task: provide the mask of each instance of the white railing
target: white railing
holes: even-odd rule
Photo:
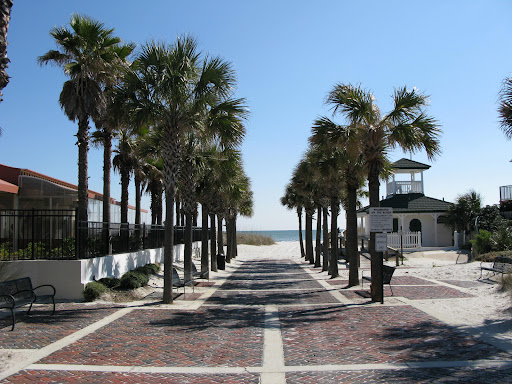
[[[423,193],[422,185],[421,181],[392,181],[387,184],[387,195],[400,194],[419,193]]]
[[[389,247],[398,248],[402,247],[405,248],[417,248],[421,247],[421,232],[405,232],[401,234],[395,232],[387,234],[387,241]]]

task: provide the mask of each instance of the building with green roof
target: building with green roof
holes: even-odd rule
[[[421,247],[443,247],[452,245],[452,227],[446,223],[446,213],[452,203],[429,197],[424,195],[424,184],[423,171],[430,169],[429,165],[403,158],[392,164],[393,174],[386,184],[386,198],[380,201],[380,207],[393,207],[393,233],[388,235],[388,246],[400,246],[400,230],[402,234],[402,240],[403,246],[408,248]],[[369,236],[369,207],[367,206],[358,211],[358,232],[360,236]]]

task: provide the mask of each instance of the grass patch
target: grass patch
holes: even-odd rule
[[[474,259],[476,261],[492,262],[494,261],[496,257],[512,257],[512,250],[506,250],[508,251],[491,252],[483,254],[476,255]]]
[[[266,236],[258,234],[250,233],[237,233],[237,243],[239,244],[254,245],[258,246],[263,245],[272,245],[276,243],[274,239],[270,236]]]

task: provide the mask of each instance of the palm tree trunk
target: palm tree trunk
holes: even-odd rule
[[[180,205],[180,199],[179,194],[177,194],[176,199],[175,205],[176,213],[175,220],[176,218],[176,226],[181,226],[181,222]]]
[[[218,245],[217,246],[219,254],[226,254],[224,253],[223,234],[223,226],[222,228],[223,222],[223,218],[222,216],[218,214],[217,216],[218,222],[217,230],[218,234],[217,237],[217,241]]]
[[[301,253],[301,257],[306,257],[304,246],[303,238],[302,221],[302,209],[297,208],[298,219],[299,225],[299,240]]]
[[[338,259],[338,235],[337,237],[338,230],[337,223],[337,219],[339,208],[339,201],[335,198],[331,198],[331,242],[330,263],[330,267],[329,271],[330,271],[331,278],[335,278],[339,275],[338,270],[337,257]]]
[[[323,256],[322,271],[328,271],[329,261],[329,246],[328,225],[328,208],[324,206],[323,211],[323,249],[322,247]]]
[[[370,232],[370,242],[369,244],[371,260],[371,276],[372,280],[371,287],[371,296],[373,302],[383,302],[384,297],[383,286],[383,261],[381,252],[377,252],[375,249],[375,232]],[[369,195],[369,199],[370,207],[380,207],[379,193],[380,185],[378,168],[370,164],[369,177],[368,175]]]
[[[142,248],[141,227],[141,181],[140,177],[136,173],[134,178],[135,190],[135,225],[134,234],[136,241],[136,250],[140,250]]]
[[[79,151],[78,158],[78,225],[80,237],[78,251],[78,258],[85,258],[85,254],[88,241],[87,242],[88,232],[88,185],[88,158],[87,160],[88,151],[89,129],[87,117],[81,117],[78,124],[77,143]]]
[[[165,235],[164,242],[164,281],[163,300],[164,304],[173,304],[173,295],[172,291],[173,283],[173,276],[172,276],[174,257],[174,193],[171,191],[166,191],[165,205],[166,205]]]
[[[227,247],[226,256],[226,262],[230,263],[233,253],[232,229],[232,221],[231,216],[229,213],[226,217],[226,239],[227,239],[226,243]]]
[[[216,220],[215,215],[214,213],[210,213],[210,223],[211,227],[210,234],[211,259],[211,268],[210,266],[211,271],[217,272],[217,251],[216,247],[217,243],[216,236],[217,232],[216,231]]]
[[[316,237],[315,258],[315,267],[320,267],[321,265],[321,260],[320,262],[321,254],[321,237],[322,219],[321,221],[322,213],[322,207],[319,205],[317,209],[317,228]]]
[[[208,210],[203,203],[201,206],[201,216],[202,214],[201,221],[202,225],[201,230],[201,273],[203,277],[207,274],[209,270],[208,261],[209,261],[208,256],[208,217],[209,219]]]
[[[129,183],[130,177],[128,168],[122,166],[120,171],[121,175],[121,234],[120,232],[121,240],[121,248],[124,252],[129,250],[129,236],[128,213],[128,209]]]
[[[185,214],[185,220],[184,243],[184,278],[185,282],[192,281],[192,238],[193,216],[192,212],[188,211]]]
[[[110,236],[111,210],[110,207],[110,200],[111,192],[110,192],[112,159],[111,161],[112,151],[112,134],[110,129],[104,126],[103,131],[103,199],[102,212],[103,232],[102,237],[103,235],[104,252],[106,255],[112,253],[111,247]]]
[[[357,226],[357,213],[356,209],[357,201],[357,188],[347,187],[347,200],[346,223],[346,247],[347,259],[349,262],[349,286],[355,286],[359,284],[358,271],[358,257]]]
[[[310,209],[306,209],[306,259],[310,264],[314,264],[313,244],[312,237],[312,221],[313,211]]]

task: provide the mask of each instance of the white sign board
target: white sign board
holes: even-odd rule
[[[387,234],[385,233],[376,233],[375,242],[375,250],[378,252],[383,252],[387,251]]]
[[[392,217],[393,211],[391,207],[375,207],[369,208],[370,220],[370,232],[393,232],[393,219]]]

